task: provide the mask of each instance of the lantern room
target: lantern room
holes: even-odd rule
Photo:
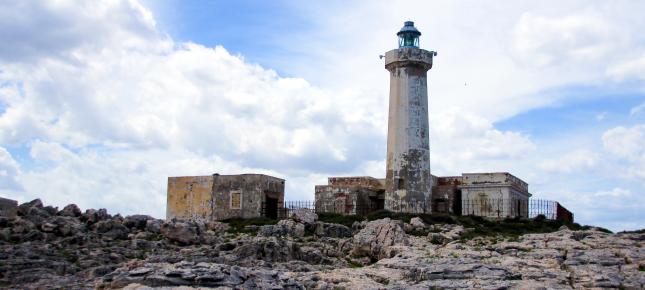
[[[397,34],[399,38],[399,48],[406,47],[412,47],[419,48],[419,36],[422,34],[414,26],[414,22],[410,21],[406,21],[401,29]]]

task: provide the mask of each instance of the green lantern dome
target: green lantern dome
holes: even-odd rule
[[[410,21],[406,21],[401,29],[397,34],[399,38],[399,47],[414,47],[419,48],[419,37],[422,33],[414,27],[414,22]]]

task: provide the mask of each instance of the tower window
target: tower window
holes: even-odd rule
[[[405,187],[405,180],[402,178],[397,178],[396,181],[395,186],[397,190],[402,189],[406,188]]]

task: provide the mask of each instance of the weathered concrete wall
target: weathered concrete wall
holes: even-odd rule
[[[524,192],[528,194],[528,184],[520,179],[507,172],[497,172],[495,173],[466,173],[462,174],[463,180],[463,184],[467,186],[472,185],[497,185],[502,184],[511,186],[515,188],[520,192]]]
[[[284,203],[284,180],[266,175],[254,174],[243,174],[241,175],[218,175],[214,176],[214,182],[213,191],[215,208],[214,215],[216,220],[220,220],[235,217],[248,218],[261,216],[262,210],[262,203],[266,201],[267,196],[278,199],[278,204]],[[242,192],[241,209],[235,209],[230,207],[232,192]]]
[[[464,214],[472,214],[482,216],[498,218],[519,216],[528,217],[528,200],[530,196],[527,183],[508,173],[463,173],[463,183],[461,187],[464,206]]]
[[[331,212],[345,214],[365,214],[372,211],[383,208],[384,190],[384,183],[382,179],[378,179],[366,176],[358,177],[332,177],[328,178],[328,185],[319,185],[315,186],[315,194],[316,210],[319,212]]]
[[[17,201],[0,197],[0,217],[6,217],[11,218],[16,217],[17,213],[18,205]]]
[[[213,181],[212,176],[187,176],[183,177],[169,177],[168,180],[166,218],[169,219],[175,218],[197,220],[207,220],[212,219],[213,213],[213,199],[212,195]]]
[[[196,220],[218,220],[235,217],[241,217],[246,218],[262,216],[262,204],[266,202],[267,197],[277,199],[276,206],[284,203],[284,180],[266,175],[256,174],[243,174],[241,175],[221,175],[174,177],[168,177],[167,210],[166,219],[174,218]]]
[[[357,177],[328,177],[328,186],[351,187],[369,188],[371,189],[380,190],[384,189],[382,183],[377,179],[372,177],[366,176],[361,176]]]
[[[415,48],[400,48],[386,52],[385,58],[385,67],[390,73],[390,87],[388,129],[385,204],[386,209],[415,212],[430,212],[431,206],[432,177],[430,171],[430,161],[427,82],[427,72],[432,66],[433,52]]]
[[[379,201],[382,201],[383,193],[369,189],[369,188],[339,186],[319,185],[315,187],[315,197],[316,211],[319,212],[349,214],[365,214],[379,209]]]

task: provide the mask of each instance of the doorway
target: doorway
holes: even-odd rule
[[[264,211],[265,215],[265,217],[272,219],[277,219],[278,217],[278,199],[276,198],[272,198],[268,196],[266,196],[265,207]]]
[[[456,189],[455,195],[453,200],[452,209],[454,215],[461,216],[462,214],[462,193],[460,189],[458,189],[457,191]]]

